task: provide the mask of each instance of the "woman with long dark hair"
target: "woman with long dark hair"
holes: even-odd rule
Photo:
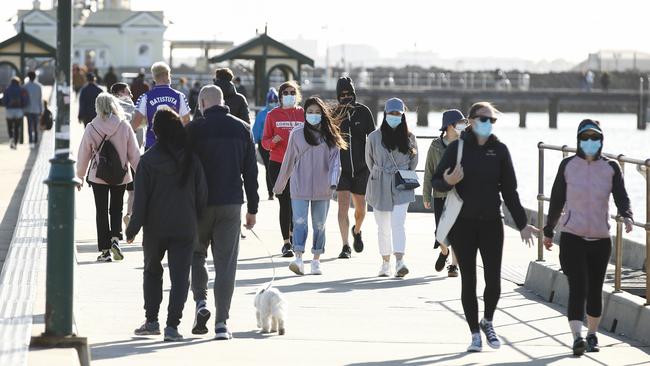
[[[135,335],[149,335],[160,334],[158,314],[162,298],[163,268],[161,262],[166,252],[172,285],[170,290],[168,313],[164,337],[164,341],[178,341],[184,339],[177,330],[188,294],[190,272],[194,247],[197,240],[197,221],[207,202],[207,185],[201,162],[191,151],[186,133],[178,114],[171,109],[163,108],[156,112],[153,119],[153,130],[156,136],[156,143],[142,157],[136,173],[134,210],[126,232],[128,242],[132,243],[139,230],[143,228],[144,273],[143,281],[146,321],[141,327],[135,330]]]
[[[501,344],[496,334],[492,323],[497,304],[500,297],[501,265],[503,251],[504,233],[500,195],[511,213],[522,238],[529,245],[533,245],[533,234],[539,231],[527,223],[526,213],[520,202],[517,190],[517,182],[513,165],[507,146],[498,140],[492,133],[492,128],[497,119],[497,110],[490,103],[480,102],[472,105],[468,114],[470,125],[459,139],[448,146],[433,176],[433,187],[436,191],[449,192],[454,186],[463,201],[463,206],[448,236],[458,260],[460,269],[462,286],[461,297],[464,313],[473,338],[467,352],[480,352],[482,348],[481,329],[485,334],[488,344],[492,348],[499,348]],[[478,302],[476,292],[476,258],[480,250],[486,286],[483,297],[485,304],[484,318],[478,323]],[[457,167],[456,161],[460,146],[462,146],[462,161]]]
[[[304,275],[303,255],[308,232],[308,210],[311,205],[313,238],[312,251],[314,258],[311,262],[311,273],[315,275],[322,274],[319,260],[325,246],[325,225],[330,199],[340,176],[340,150],[348,147],[343,139],[329,109],[319,97],[310,97],[305,103],[305,124],[297,127],[291,132],[283,162],[275,184],[274,190],[275,194],[283,192],[290,178],[290,188],[293,217],[294,239],[293,243],[296,259],[292,261],[289,267],[293,272],[299,275]]]
[[[269,172],[272,183],[276,184],[288,144],[289,135],[293,129],[303,125],[305,116],[304,110],[299,105],[301,97],[299,86],[295,81],[287,81],[279,86],[279,107],[273,109],[267,115],[262,140],[263,147],[270,152]],[[292,208],[289,184],[287,184],[284,190],[276,195],[280,206],[279,215],[279,220],[283,241],[281,251],[283,257],[293,257],[292,241]]]
[[[580,123],[577,133],[578,145],[576,154],[563,160],[560,164],[552,189],[547,224],[544,228],[544,244],[549,251],[552,247],[555,227],[560,222],[560,264],[569,284],[568,319],[570,328],[574,338],[573,354],[579,356],[586,352],[599,352],[597,333],[602,313],[602,288],[612,246],[610,235],[609,218],[609,196],[613,196],[619,215],[624,218],[626,233],[633,229],[633,219],[630,200],[626,191],[621,167],[615,160],[611,160],[601,155],[603,144],[603,132],[598,121],[587,119]],[[586,305],[588,331],[586,341],[582,336],[582,326]]]
[[[397,98],[391,98],[386,103],[381,127],[370,134],[366,145],[366,162],[370,172],[370,178],[367,185],[366,198],[367,203],[373,207],[374,215],[378,228],[378,235],[379,249],[382,261],[379,277],[385,277],[390,276],[390,256],[394,255],[396,260],[395,277],[403,277],[410,272],[403,259],[405,253],[406,237],[404,225],[409,204],[415,201],[414,190],[399,190],[394,182],[398,170],[415,170],[418,162],[418,152],[416,138],[408,129],[403,101]]]

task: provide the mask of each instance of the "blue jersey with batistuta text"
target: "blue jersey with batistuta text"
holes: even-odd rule
[[[151,90],[140,96],[136,104],[136,110],[146,117],[147,121],[147,129],[146,133],[145,150],[154,145],[156,139],[153,130],[153,116],[158,109],[165,107],[170,108],[177,112],[182,117],[188,115],[190,111],[185,95],[181,92],[172,88],[168,85],[156,85]]]

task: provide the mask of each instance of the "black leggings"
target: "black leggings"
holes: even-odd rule
[[[126,185],[108,185],[91,183],[94,195],[96,211],[96,225],[98,245],[99,251],[111,249],[111,238],[116,237],[121,240],[122,238],[122,222],[123,200]]]
[[[446,199],[446,197],[442,197],[440,198],[433,198],[433,204],[434,216],[436,227],[436,233],[437,231],[438,224],[439,222],[444,208],[444,204]],[[436,239],[435,242],[434,248],[439,248],[440,244]]]
[[[289,180],[282,194],[277,196],[280,207],[279,216],[280,225],[282,236],[284,240],[289,240],[292,229],[292,209],[290,191],[290,180]],[[272,184],[275,185],[281,168],[281,163],[273,161],[269,161],[269,172]]]
[[[569,288],[568,321],[577,320],[582,321],[584,317],[586,299],[586,313],[593,317],[600,317],[602,313],[602,289],[606,271],[611,252],[611,239],[607,238],[594,241],[588,241],[578,236],[562,232],[560,240],[560,261],[564,274],[568,277]]]
[[[479,332],[478,313],[478,302],[476,292],[476,264],[477,250],[481,254],[483,265],[485,285],[484,295],[485,311],[484,318],[492,321],[500,295],[501,267],[504,238],[503,223],[501,219],[489,220],[467,219],[459,217],[449,235],[454,247],[454,251],[459,263],[462,285],[461,299],[466,320],[472,333]]]

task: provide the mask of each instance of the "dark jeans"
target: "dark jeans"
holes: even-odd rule
[[[600,317],[602,313],[602,289],[606,271],[611,252],[611,239],[607,238],[594,241],[588,241],[578,236],[562,232],[560,239],[560,261],[562,270],[567,277],[569,285],[568,320],[576,320],[583,321],[586,301],[586,314],[593,317]]]
[[[264,149],[261,143],[259,143],[258,146],[258,150],[263,161],[265,168],[265,173],[266,171],[265,178],[268,195],[271,196],[273,195],[273,183],[270,176],[269,171],[270,153],[268,150]]]
[[[143,282],[144,306],[147,322],[158,321],[158,315],[163,295],[163,267],[161,263],[166,251],[171,287],[169,297],[168,312],[166,326],[175,328],[179,325],[189,289],[189,276],[191,267],[195,238],[174,238],[170,237],[158,238],[145,229],[143,240],[144,262]]]
[[[13,143],[17,145],[20,141],[22,143],[23,138],[22,140],[23,130],[22,131],[23,123],[23,118],[19,118],[21,119],[9,119],[7,120],[8,126],[8,131],[10,139],[10,140],[13,139]]]
[[[29,142],[32,143],[37,143],[38,141],[38,134],[40,114],[30,113],[26,114],[28,125]]]
[[[215,322],[225,322],[229,317],[229,311],[234,290],[241,226],[241,204],[231,205],[208,206],[199,222],[198,229],[198,242],[195,248],[192,263],[192,291],[195,302],[207,300],[208,272],[205,266],[208,248],[211,246],[214,267],[215,271],[214,292],[216,311]]]
[[[484,316],[487,320],[492,321],[500,295],[501,267],[504,238],[504,231],[502,219],[490,220],[467,219],[459,217],[449,235],[454,247],[454,251],[459,263],[462,284],[461,299],[466,320],[472,333],[479,332],[478,313],[478,302],[476,292],[476,262],[477,252],[480,251],[483,267],[485,284],[484,297],[485,309]]]
[[[96,211],[96,224],[98,247],[99,251],[110,249],[111,245],[111,238],[116,237],[122,240],[122,221],[123,199],[126,185],[108,185],[91,183],[94,195]]]
[[[283,239],[286,240],[290,239],[292,228],[292,220],[293,218],[290,191],[290,180],[289,180],[282,194],[277,196],[280,205],[279,218],[281,231]],[[281,168],[281,163],[270,161],[269,164],[269,172],[273,185],[275,185]]]

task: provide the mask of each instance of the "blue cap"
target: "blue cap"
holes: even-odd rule
[[[402,100],[398,98],[391,98],[386,101],[385,106],[385,112],[390,113],[388,112],[393,112],[397,111],[404,114],[405,108],[404,104]]]
[[[279,96],[278,98],[278,94],[275,88],[271,87],[268,92],[266,96],[266,100],[267,104],[270,103],[274,102],[278,102]]]
[[[441,125],[440,131],[446,131],[449,125],[453,125],[458,122],[462,120],[466,120],[466,119],[462,113],[462,112],[456,109],[450,109],[452,110],[447,110],[443,112],[442,121],[442,127]]]

